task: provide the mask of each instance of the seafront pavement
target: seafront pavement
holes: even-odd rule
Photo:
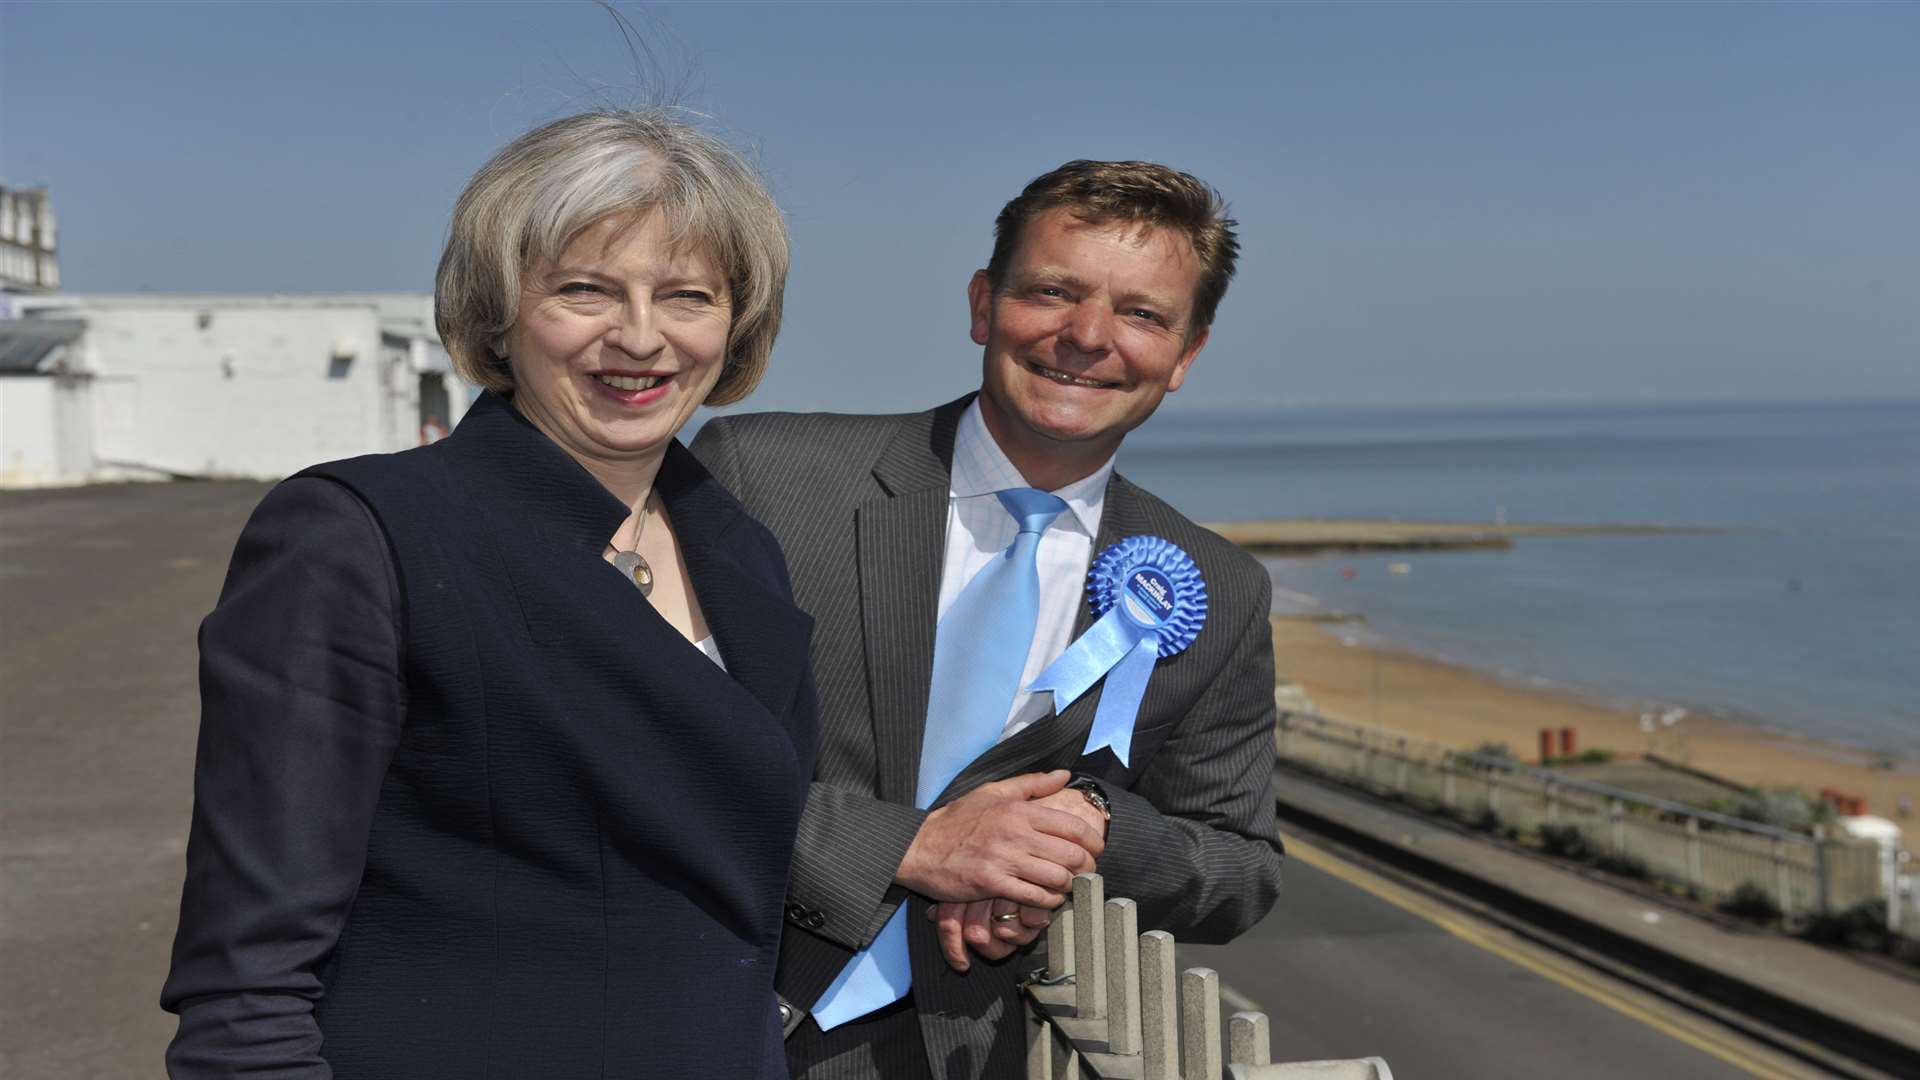
[[[0,493],[0,812],[0,1076],[67,1079],[155,1076],[174,1020],[158,1008],[180,894],[197,717],[196,626],[215,601],[235,536],[268,485],[223,482],[119,485]]]

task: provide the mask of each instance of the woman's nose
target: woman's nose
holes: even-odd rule
[[[623,305],[621,318],[610,327],[605,337],[605,343],[637,358],[650,357],[660,351],[665,341],[658,327],[658,315],[650,302],[642,301]]]

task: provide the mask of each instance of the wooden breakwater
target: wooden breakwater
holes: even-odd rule
[[[1523,524],[1475,522],[1425,522],[1360,519],[1277,519],[1205,523],[1205,527],[1255,554],[1303,555],[1336,552],[1371,552],[1509,549],[1516,538],[1645,535],[1680,535],[1713,533],[1725,530],[1692,527],[1627,524]]]

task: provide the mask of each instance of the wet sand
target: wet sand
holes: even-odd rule
[[[1897,759],[1892,770],[1874,767],[1878,755],[1691,714],[1650,741],[1640,728],[1640,710],[1560,689],[1518,686],[1474,670],[1399,651],[1343,642],[1340,625],[1277,616],[1274,621],[1276,663],[1281,680],[1299,682],[1322,714],[1341,720],[1469,749],[1488,742],[1504,743],[1519,760],[1536,761],[1539,728],[1576,728],[1579,749],[1604,748],[1623,756],[1647,751],[1749,786],[1795,786],[1811,793],[1829,787],[1867,799],[1869,812],[1892,818],[1906,830],[1909,849],[1920,843],[1920,816],[1899,817],[1896,802],[1903,797],[1920,813],[1920,760]]]

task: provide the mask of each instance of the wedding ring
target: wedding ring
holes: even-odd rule
[[[992,919],[998,923],[1002,923],[1012,921],[1019,917],[1018,911],[995,914]]]

